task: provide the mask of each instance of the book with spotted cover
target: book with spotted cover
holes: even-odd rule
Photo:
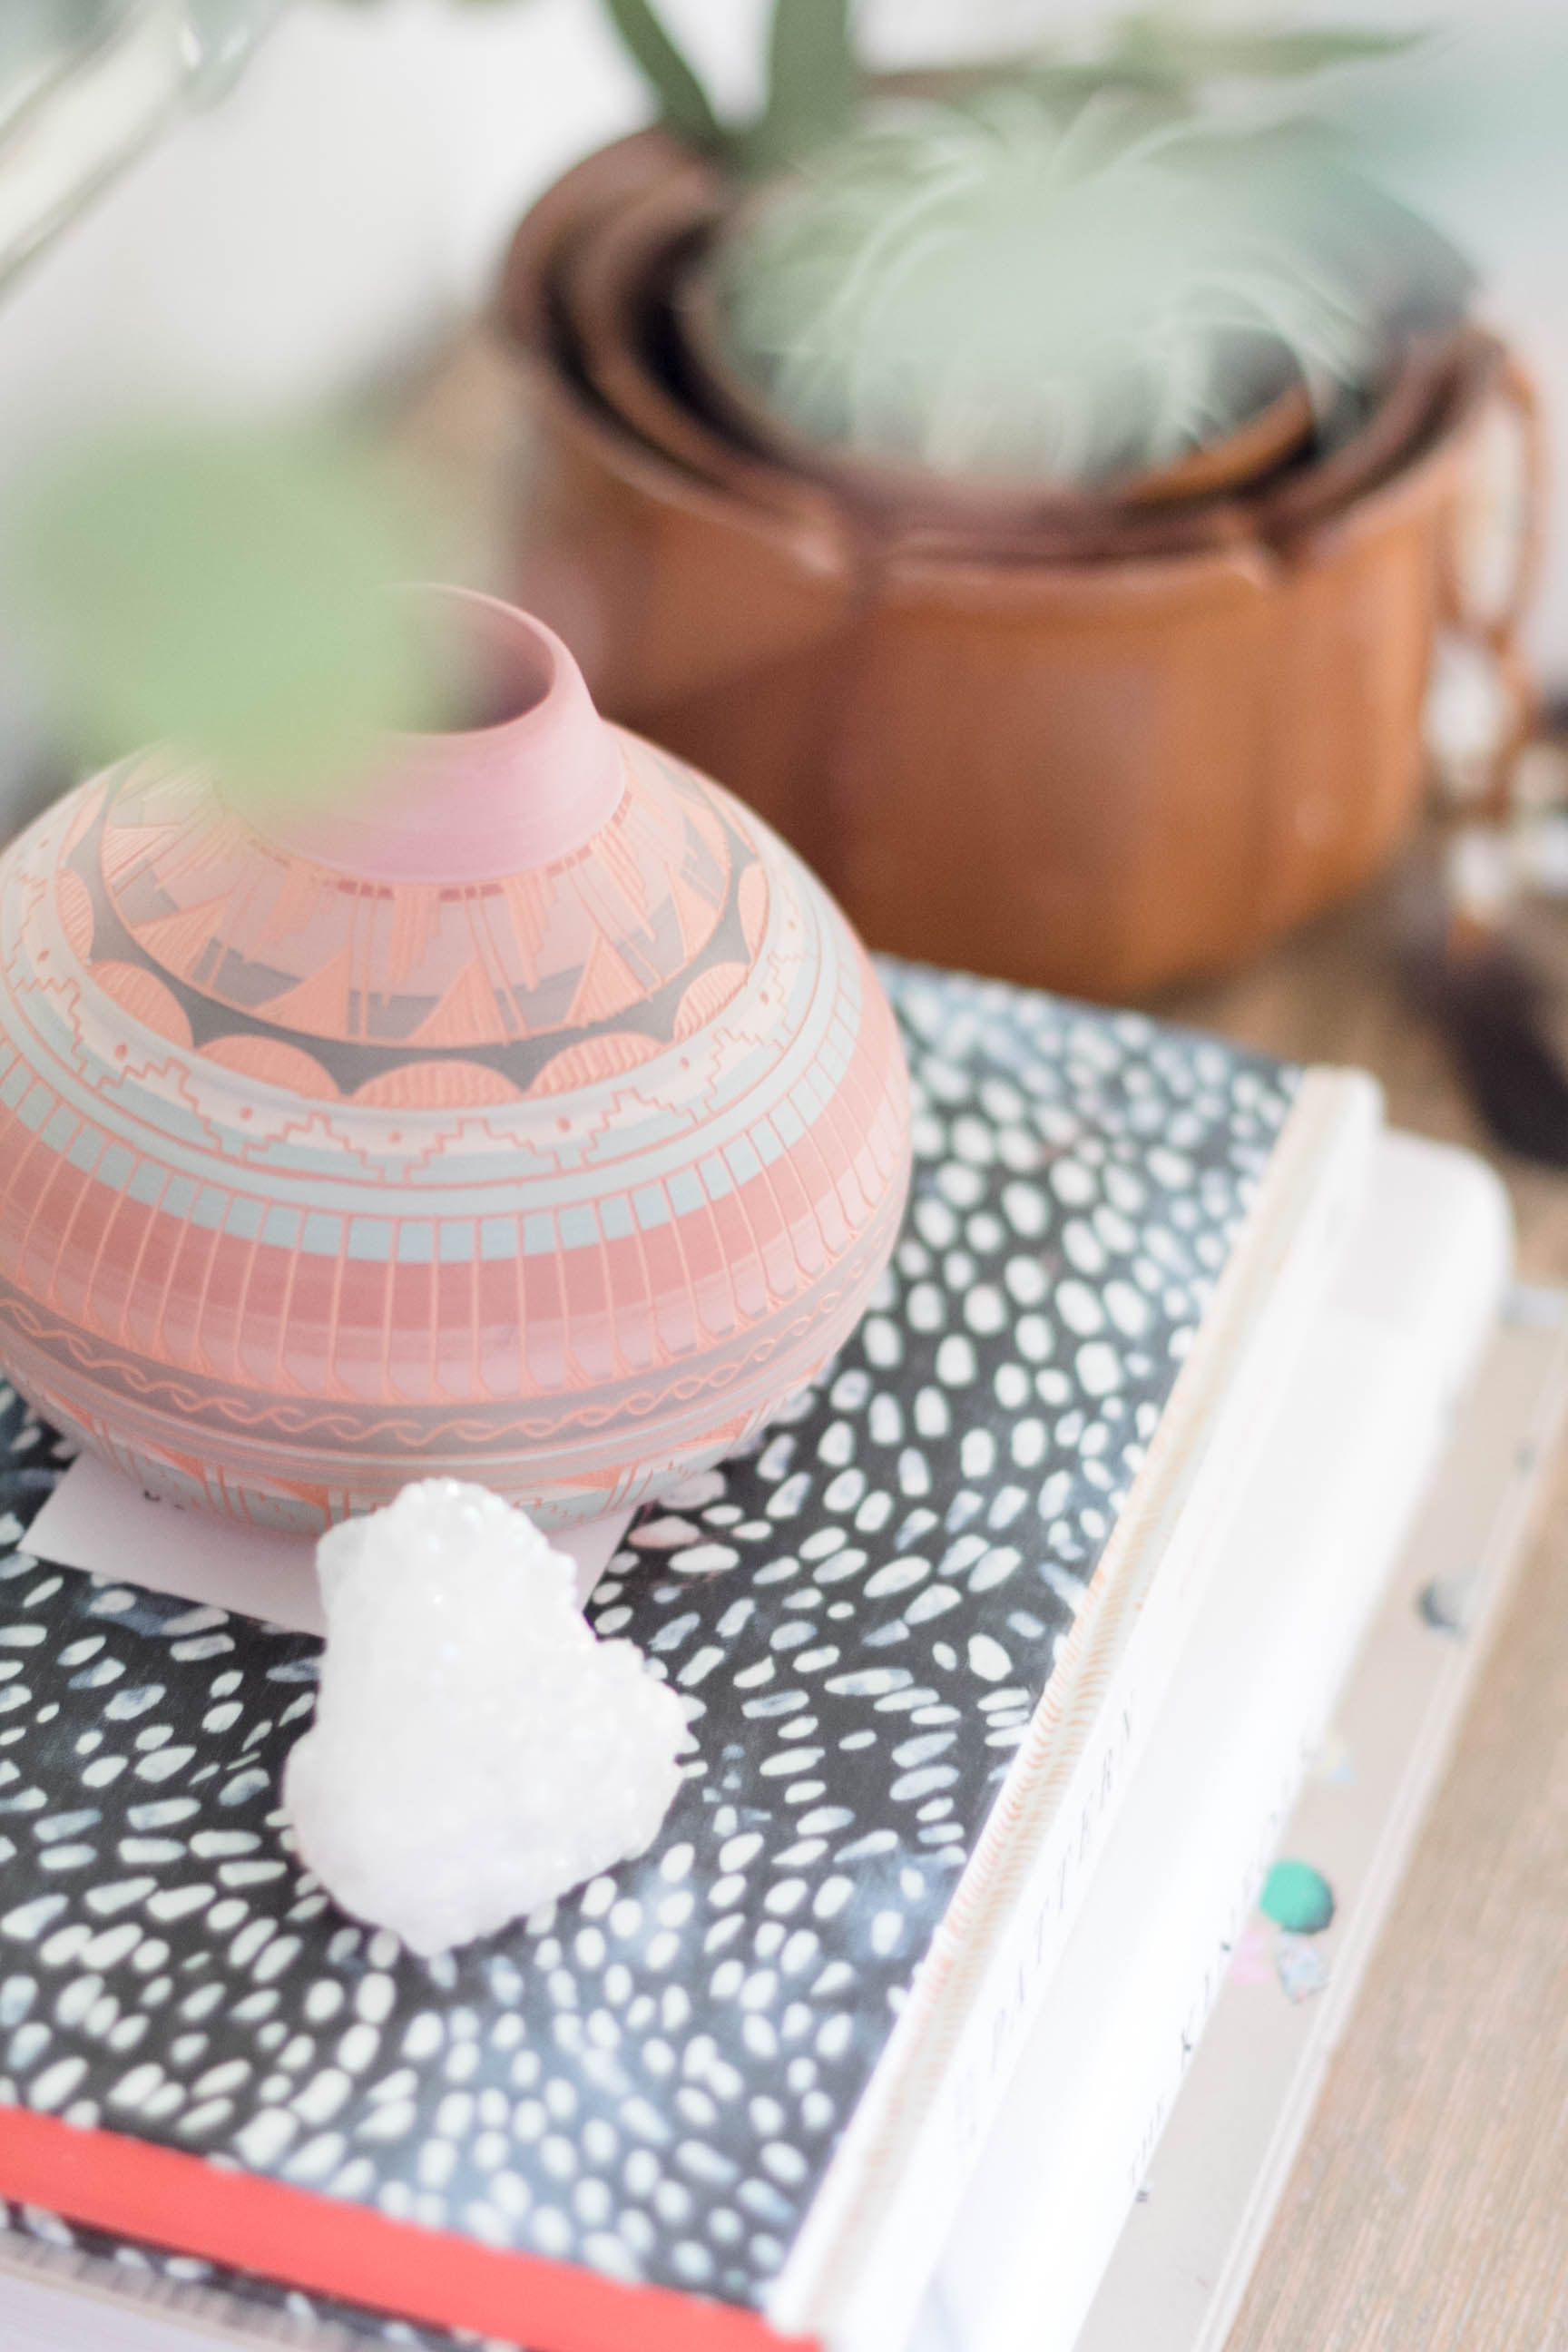
[[[889,2352],[900,2344],[1205,1589],[1229,1509],[1361,1200],[1379,1116],[1369,1080],[1286,1066],[1131,1015],[1098,1013],[1001,985],[887,966],[916,1086],[915,1180],[906,1228],[881,1297],[824,1380],[751,1451],[642,1514],[588,1603],[597,1631],[633,1638],[683,1696],[696,1743],[680,1792],[649,1853],[490,1940],[429,1961],[344,1918],[297,1864],[278,1802],[282,1761],[313,1705],[314,1639],[38,1559],[26,1543],[62,1450],[12,1399],[0,1443],[0,2193],[67,2243],[173,2277],[211,2273],[279,2334],[308,2322],[321,2341],[439,2342],[451,2328],[542,2352],[738,2352],[787,2336],[840,2352]]]

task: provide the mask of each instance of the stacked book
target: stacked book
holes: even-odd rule
[[[281,1764],[310,1713],[317,1656],[304,1550],[183,1520],[126,1491],[85,1542],[76,1466],[16,1399],[5,1406],[0,1610],[0,2179],[5,2343],[160,2347],[195,2340],[441,2346],[456,2332],[542,2352],[732,2352],[787,2338],[837,2352],[1003,2352],[1155,2343],[1138,2317],[1197,2236],[1253,2245],[1321,2048],[1303,2021],[1331,2013],[1318,1953],[1359,1872],[1373,1920],[1432,1773],[1461,1678],[1403,1667],[1406,1730],[1338,1884],[1294,1856],[1261,1923],[1251,1906],[1370,1628],[1455,1648],[1438,1601],[1422,1614],[1389,1583],[1457,1414],[1495,1352],[1510,1244],[1497,1185],[1465,1156],[1383,1134],[1376,1089],[1355,1074],[1302,1071],[1141,1019],[909,967],[885,968],[916,1083],[916,1184],[884,1294],[825,1379],[750,1451],[612,1532],[584,1576],[596,1630],[632,1638],[684,1697],[698,1748],[651,1851],[489,1942],[427,1961],[343,1917],[297,1864],[279,1805]],[[1215,2000],[1224,2030],[1248,1948],[1289,2030],[1262,2108],[1206,2080],[1182,2232],[1152,2246],[1139,2223],[1162,2209],[1161,2136]],[[1480,1532],[1508,1523],[1480,1610],[1517,1546],[1519,1433],[1551,1422],[1560,1339],[1542,1302],[1510,1359]],[[1217,2135],[1250,2152],[1241,2179],[1192,2204]],[[1187,2296],[1183,2346],[1218,2340],[1215,2296]]]

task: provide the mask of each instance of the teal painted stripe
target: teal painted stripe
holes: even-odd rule
[[[607,1197],[598,1203],[599,1219],[604,1235],[608,1240],[623,1240],[630,1237],[636,1229],[630,1202],[623,1193],[617,1193]]]
[[[207,1185],[199,1192],[191,1213],[191,1223],[204,1230],[217,1230],[223,1227],[232,1196],[227,1190]]]
[[[646,1185],[636,1189],[631,1195],[639,1228],[646,1231],[658,1229],[670,1223],[669,1203],[661,1185]]]
[[[18,1113],[21,1123],[37,1135],[50,1115],[57,1099],[51,1090],[40,1082],[33,1085],[21,1102]]]
[[[254,1243],[260,1237],[266,1218],[266,1206],[261,1201],[248,1196],[237,1196],[231,1199],[224,1227],[226,1236],[245,1243]]]
[[[163,1194],[167,1179],[163,1171],[149,1161],[142,1160],[137,1165],[125,1189],[128,1196],[134,1202],[151,1207],[157,1205]]]

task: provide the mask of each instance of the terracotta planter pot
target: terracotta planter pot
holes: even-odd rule
[[[1087,994],[1121,998],[1237,960],[1360,883],[1397,845],[1420,796],[1422,707],[1447,554],[1476,434],[1504,383],[1506,354],[1477,331],[1413,358],[1362,434],[1329,459],[1291,468],[1250,491],[1141,511],[1102,510],[1069,530],[1053,517],[1002,539],[970,522],[879,512],[742,443],[671,382],[656,317],[681,233],[714,202],[712,176],[655,133],[591,158],[554,188],[519,232],[502,294],[503,316],[526,364],[539,446],[518,553],[518,594],[574,644],[603,707],[719,776],[755,804],[818,868],[873,945]]]

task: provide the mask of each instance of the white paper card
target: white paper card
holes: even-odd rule
[[[325,1630],[315,1570],[315,1539],[246,1528],[153,1499],[135,1483],[93,1455],[84,1454],[74,1463],[30,1527],[26,1544],[34,1557],[203,1604],[220,1607],[294,1630],[322,1635]],[[577,1563],[579,1601],[585,1602],[628,1527],[631,1514],[621,1513],[551,1538]]]

